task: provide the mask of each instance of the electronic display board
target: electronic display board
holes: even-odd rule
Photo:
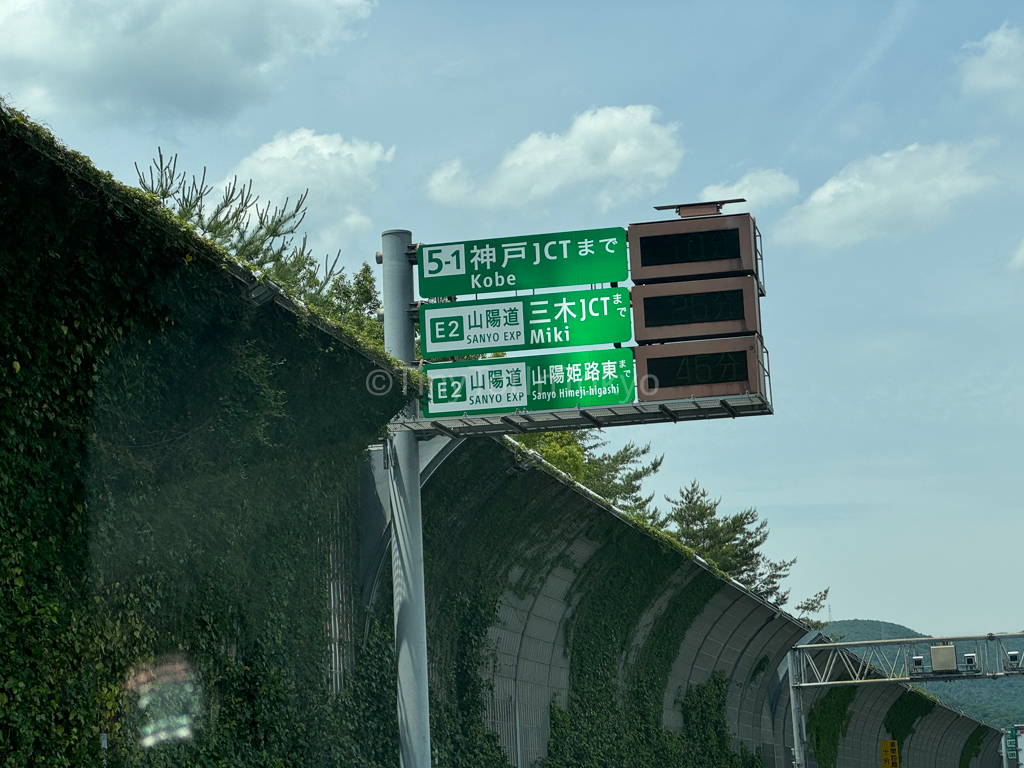
[[[656,378],[660,387],[691,387],[699,385],[713,385],[736,382],[746,382],[748,378],[747,356],[745,350],[649,358],[647,372],[649,376]]]
[[[755,220],[747,212],[743,214],[703,216],[663,221],[630,224],[628,229],[630,276],[635,284],[740,274],[757,274],[758,237]]]
[[[642,285],[634,286],[631,292],[634,309],[634,337],[639,342],[684,340],[726,335],[760,333],[761,329],[758,286],[753,276],[735,277]]]
[[[634,351],[639,399],[644,402],[677,400],[695,397],[710,397],[748,394],[765,394],[766,385],[763,343],[758,335],[698,341],[687,341],[636,347]]]
[[[742,289],[718,291],[702,291],[698,293],[680,293],[676,291],[664,296],[650,296],[643,299],[645,315],[645,325],[650,328],[677,325],[688,325],[709,322],[724,322],[744,319],[743,294]]]
[[[642,267],[709,261],[716,261],[741,258],[739,230],[734,228],[721,230],[676,233],[641,237],[640,263]]]

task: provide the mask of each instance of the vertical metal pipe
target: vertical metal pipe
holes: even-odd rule
[[[408,312],[413,301],[413,265],[407,253],[412,236],[409,230],[389,230],[382,233],[383,297],[385,350],[399,360],[410,364],[414,363],[414,328]]]
[[[802,703],[800,699],[801,689],[795,686],[800,681],[797,676],[798,665],[802,663],[798,657],[799,651],[792,649],[788,654],[788,668],[789,692],[794,748],[794,768],[806,768],[806,758],[805,754],[806,740],[806,733]]]
[[[397,671],[397,708],[400,743],[400,765],[404,768],[430,768],[431,763],[421,503],[419,469],[419,445],[413,433],[405,431],[393,435],[392,442],[393,449],[389,466],[392,503],[392,560],[395,639]],[[404,230],[390,230],[382,234],[383,293],[385,348],[388,353],[399,360],[410,364],[414,362],[414,329],[409,313],[413,300],[413,267],[406,252],[411,240],[411,232]],[[415,403],[407,407],[415,410]]]

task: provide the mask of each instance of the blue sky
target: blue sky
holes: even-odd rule
[[[789,583],[797,600],[828,584],[833,618],[879,618],[937,634],[1024,630],[1018,599],[1021,555],[1024,299],[1024,3],[705,3],[367,2],[363,0],[137,0],[0,0],[0,95],[128,184],[159,147],[212,179],[253,178],[261,196],[278,202],[309,187],[309,240],[321,255],[339,250],[349,269],[374,256],[382,229],[411,228],[415,240],[433,242],[612,226],[657,218],[652,205],[745,196],[764,236],[767,296],[762,302],[764,335],[771,357],[776,416],[608,431],[610,445],[646,441],[667,459],[651,490],[671,494],[695,477],[732,512],[753,505],[771,522],[770,555],[800,558]]]

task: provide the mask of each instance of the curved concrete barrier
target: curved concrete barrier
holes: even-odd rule
[[[496,618],[486,633],[494,652],[481,674],[490,686],[484,691],[485,723],[496,732],[512,766],[526,768],[547,754],[551,705],[566,707],[572,695],[572,624],[582,600],[601,581],[593,574],[626,573],[632,564],[615,559],[624,545],[636,552],[664,558],[667,546],[616,510],[530,454],[500,441],[465,441],[423,487],[428,569],[428,624],[435,681],[456,650],[444,628],[452,622],[446,611],[452,595],[470,587],[493,598]],[[767,768],[792,766],[792,738],[786,656],[791,647],[812,637],[807,626],[727,578],[715,576],[719,585],[686,629],[673,641],[679,644],[658,699],[664,729],[680,732],[684,724],[677,702],[691,688],[722,672],[729,679],[725,710],[735,749],[760,750]],[[623,595],[623,610],[633,618],[614,677],[616,690],[625,691],[637,664],[674,602],[715,573],[712,566],[678,551],[671,566],[660,569],[659,582]],[[881,766],[879,742],[890,737],[883,724],[891,706],[908,688],[894,682],[860,686],[852,703],[846,736],[839,739],[837,768]],[[902,750],[905,765],[958,768],[963,745],[979,723],[940,704],[916,723]],[[990,731],[971,767],[997,766],[998,733]],[[805,693],[805,713],[825,694],[825,689]],[[466,573],[475,573],[476,583],[465,584]],[[808,768],[819,765],[811,754]]]

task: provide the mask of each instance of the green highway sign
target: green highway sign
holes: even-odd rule
[[[423,369],[428,378],[429,390],[423,399],[423,415],[430,418],[449,416],[512,413],[518,411],[543,411],[624,404],[634,402],[635,374],[631,348],[586,351],[427,365]]]
[[[607,283],[625,280],[628,276],[627,231],[620,227],[417,246],[419,295],[430,298],[540,288]]]
[[[421,351],[424,358],[451,357],[479,353],[596,345],[628,341],[632,333],[629,292],[626,288],[603,289],[554,292],[509,298],[447,303],[423,304],[420,308]]]

